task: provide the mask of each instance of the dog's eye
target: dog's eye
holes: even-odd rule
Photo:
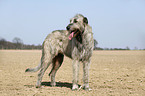
[[[74,21],[74,23],[77,23],[78,22],[75,18]]]

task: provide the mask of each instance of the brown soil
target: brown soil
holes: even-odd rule
[[[25,69],[30,67],[34,67],[38,65],[40,61],[41,55],[41,51],[39,50],[0,50],[0,96],[51,96],[55,95],[59,96],[76,96],[74,95],[81,96],[145,96],[145,51],[95,51],[93,52],[92,61],[90,68],[90,86],[92,89],[92,91],[85,91],[81,89],[77,91],[73,91],[71,90],[72,82],[72,66],[71,59],[65,57],[64,60],[62,67],[59,70],[56,75],[56,79],[57,85],[56,87],[51,87],[50,84],[50,80],[48,74],[50,71],[51,67],[49,67],[43,78],[42,85],[44,86],[41,88],[35,88],[35,84],[37,80],[37,76],[38,72],[34,73],[25,73]],[[82,85],[82,72],[83,74],[82,67],[82,63],[80,66],[80,79],[79,84]]]

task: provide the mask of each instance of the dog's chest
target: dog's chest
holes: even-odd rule
[[[91,51],[93,50],[89,50],[89,47],[85,45],[81,44],[77,45],[79,44],[75,45],[72,51],[72,58],[75,59],[80,60],[78,61],[83,61],[89,59],[89,57],[90,57],[92,52]]]

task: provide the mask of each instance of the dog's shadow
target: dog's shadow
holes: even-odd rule
[[[71,89],[72,87],[72,83],[64,82],[56,82],[56,86],[54,87],[65,87]],[[41,85],[44,86],[52,87],[51,84],[51,82],[41,82]],[[29,87],[29,88],[36,87],[34,85],[23,85]],[[77,85],[80,87],[82,85]]]
[[[71,90],[72,86],[72,83],[64,82],[56,82],[56,87],[63,87],[70,88]],[[51,87],[51,83],[50,85],[51,82],[42,82],[41,85],[43,86],[47,86]],[[82,85],[77,85],[80,87]]]

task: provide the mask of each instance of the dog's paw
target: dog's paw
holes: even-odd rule
[[[51,82],[51,87],[55,87],[56,86],[56,82]]]
[[[89,84],[84,84],[82,88],[83,89],[87,91],[91,91],[92,90],[89,86]]]
[[[41,86],[41,82],[39,81],[37,81],[36,86],[36,88],[40,88]]]
[[[36,85],[36,88],[41,88],[41,85]]]
[[[88,87],[87,88],[85,87],[82,88],[87,91],[92,91],[92,89]]]
[[[78,85],[74,84],[72,88],[72,91],[74,91],[78,90]]]

